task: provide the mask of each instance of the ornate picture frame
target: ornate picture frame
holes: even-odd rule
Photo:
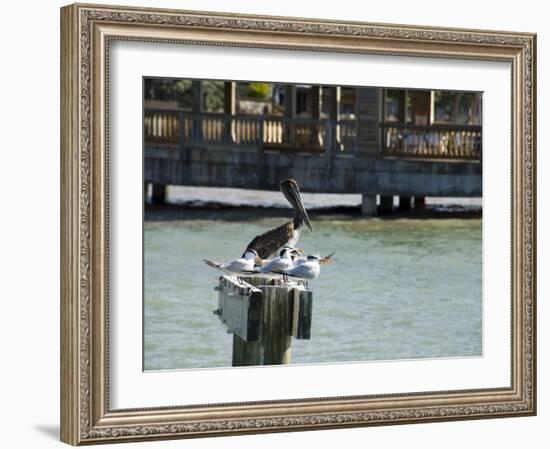
[[[536,160],[535,156],[536,140],[536,35],[525,33],[347,22],[308,19],[75,4],[61,8],[61,440],[74,445],[97,443],[319,429],[514,416],[530,416],[536,414]],[[209,405],[118,410],[109,406],[109,262],[108,92],[107,88],[109,47],[114,40],[125,40],[164,43],[198,43],[206,45],[469,60],[510,62],[512,69],[512,106],[511,129],[512,164],[511,207],[512,228],[511,293],[511,387],[503,388],[298,399]]]

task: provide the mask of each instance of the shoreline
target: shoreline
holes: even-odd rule
[[[166,204],[157,205],[146,202],[144,209],[144,221],[154,221],[202,219],[237,221],[245,219],[272,217],[290,217],[290,205],[279,191],[265,191],[249,189],[179,186],[168,186]],[[386,220],[405,219],[423,219],[482,218],[482,198],[443,198],[427,197],[425,205],[403,212],[396,210],[391,214],[376,216],[362,216],[361,211],[361,194],[342,194],[312,193],[302,192],[302,198],[309,215],[318,219],[368,219],[377,218]]]
[[[256,219],[278,217],[289,217],[292,209],[266,206],[264,207],[240,205],[235,206],[217,202],[199,205],[193,204],[173,204],[155,205],[147,203],[144,208],[144,222],[187,220],[208,220],[241,221],[245,219]],[[326,220],[337,219],[341,220],[376,219],[385,220],[408,219],[482,219],[482,208],[453,207],[449,206],[435,207],[428,205],[420,208],[414,208],[406,212],[396,211],[389,215],[371,216],[362,216],[360,206],[335,206],[308,210],[308,214],[318,220]]]

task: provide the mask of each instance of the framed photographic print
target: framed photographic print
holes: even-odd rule
[[[70,444],[114,442],[531,415],[536,414],[535,267],[535,142],[536,35],[526,33],[457,29],[75,4],[61,9],[61,182],[62,186],[61,309],[61,439]]]

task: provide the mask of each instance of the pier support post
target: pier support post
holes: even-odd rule
[[[144,203],[147,203],[148,201],[148,189],[149,183],[148,183],[145,181],[144,180],[143,200]]]
[[[422,196],[415,196],[414,199],[414,207],[417,208],[421,208],[425,207],[425,202],[426,198]]]
[[[378,88],[371,88],[361,87],[356,89],[357,93],[357,121],[357,148],[360,152],[368,154],[374,157],[379,157],[382,150],[382,136],[380,124],[383,120],[382,113],[382,89]]]
[[[191,101],[192,112],[193,114],[192,137],[198,141],[202,140],[203,134],[203,123],[199,114],[201,114],[203,107],[203,96],[202,81],[198,80],[193,80],[191,86],[191,92],[192,96]]]
[[[412,121],[414,125],[422,125],[426,126],[432,124],[434,119],[434,95],[433,91],[418,90],[408,91],[408,93],[411,99],[411,109]]]
[[[322,103],[322,99],[323,93],[322,86],[315,85],[311,87],[311,113],[312,119],[317,120],[321,120]],[[323,143],[322,133],[323,129],[322,125],[317,127],[314,143],[322,147]],[[326,143],[324,145],[326,148]]]
[[[380,198],[380,204],[378,208],[378,214],[381,215],[388,215],[392,213],[393,209],[393,196],[389,195],[381,195]]]
[[[236,82],[224,82],[224,105],[225,123],[224,121],[225,128],[224,133],[225,131],[225,142],[229,144],[235,142],[236,133],[235,132],[235,124],[234,117],[236,113]]]
[[[335,149],[340,150],[341,148],[341,139],[340,126],[338,122],[340,121],[341,94],[341,86],[334,86],[328,89],[330,93],[329,106],[329,118],[334,124],[334,135],[332,136],[333,144]]]
[[[376,195],[362,194],[361,214],[365,216],[377,216],[377,199]]]
[[[167,187],[165,184],[161,184],[153,183],[152,186],[151,202],[154,204],[164,204],[166,200],[166,193]]]
[[[410,196],[400,196],[399,199],[399,211],[402,212],[410,211],[411,209],[412,197]]]
[[[296,117],[296,85],[289,84],[285,85],[284,96],[284,117],[286,121],[286,126],[284,127],[288,134],[286,138],[289,144],[294,145],[296,136],[296,131],[294,121]]]

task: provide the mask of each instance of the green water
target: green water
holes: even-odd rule
[[[315,233],[304,232],[298,246],[309,252],[324,255],[336,251],[335,263],[323,267],[320,278],[309,284],[314,293],[312,340],[292,340],[292,364],[444,357],[480,356],[482,346],[482,239],[481,219],[396,219],[318,218],[314,221]],[[232,337],[212,312],[217,306],[217,293],[213,290],[219,274],[202,263],[203,258],[222,261],[239,256],[251,237],[285,221],[281,218],[262,218],[237,221],[201,219],[146,222],[144,230],[144,366],[145,370],[220,367],[231,366]]]

